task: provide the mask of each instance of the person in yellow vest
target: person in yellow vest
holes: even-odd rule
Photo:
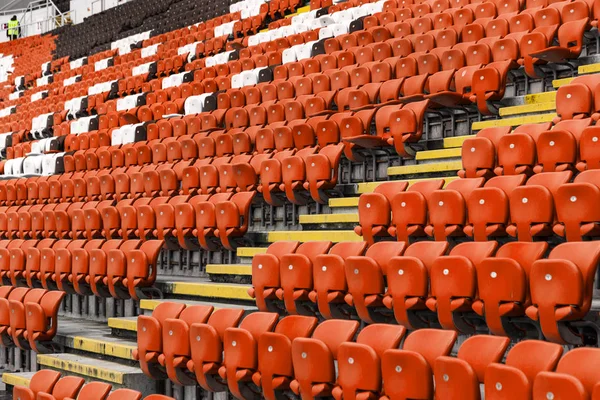
[[[19,21],[18,21],[16,16],[13,16],[9,22],[8,23],[7,35],[10,41],[11,40],[15,40],[19,38],[21,33],[21,29],[19,25]]]

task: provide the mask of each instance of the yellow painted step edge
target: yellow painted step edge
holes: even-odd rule
[[[82,351],[125,359],[134,360],[132,353],[136,346],[120,344],[116,342],[113,343],[106,341],[83,337],[75,336],[73,339],[73,348]]]
[[[73,373],[101,380],[118,384],[124,384],[124,373],[108,369],[94,365],[90,365],[84,364],[74,361],[57,358],[49,355],[38,354],[37,359],[38,363],[44,366],[51,367],[56,369]]]
[[[471,125],[473,130],[480,130],[489,127],[512,126],[518,126],[524,124],[547,122],[551,122],[557,115],[556,113],[548,113],[542,114],[528,116],[524,116],[511,118],[507,118],[475,122]]]
[[[233,275],[252,275],[252,265],[230,264],[208,264],[206,267],[206,274]]]
[[[459,136],[444,138],[443,142],[444,148],[461,148],[464,141],[468,138],[473,136],[475,135],[461,135],[463,136]]]
[[[218,298],[242,300],[254,300],[248,295],[247,290],[249,286],[245,285],[238,285],[215,283],[200,283],[178,282],[174,282],[169,284],[171,287],[170,293],[174,294],[194,296],[210,298]]]
[[[8,385],[15,386],[22,386],[29,387],[30,381],[30,379],[22,376],[20,376],[17,374],[13,374],[9,372],[4,372],[2,375],[2,382]]]
[[[553,87],[557,89],[572,82],[575,78],[573,77],[569,78],[564,78],[553,80],[552,83]],[[580,72],[578,73],[582,74],[585,72]]]
[[[109,318],[107,322],[107,323],[110,328],[117,329],[132,331],[137,331],[137,319],[114,318]]]
[[[358,214],[350,213],[341,213],[339,214],[327,214],[305,215],[301,215],[299,219],[300,224],[323,224],[330,223],[328,224],[339,223],[358,223]]]
[[[530,104],[520,105],[516,106],[504,107],[499,110],[499,113],[501,117],[507,116],[525,114],[536,113],[546,111],[552,111],[556,110],[556,102],[545,102],[543,103]]]
[[[255,247],[241,247],[237,249],[237,256],[240,257],[253,257],[254,255],[261,254],[265,253],[267,250],[267,248]]]
[[[358,203],[359,197],[348,197],[344,198],[333,198],[329,199],[329,207],[335,208],[346,207],[354,207],[358,206]]]
[[[556,96],[557,92],[555,91],[550,91],[548,92],[544,92],[532,94],[525,95],[524,98],[524,104],[536,104],[541,103],[552,102],[556,100]]]
[[[430,160],[460,157],[461,155],[461,147],[457,148],[441,149],[435,150],[419,151],[416,155],[416,161]]]
[[[405,166],[389,167],[388,170],[388,176],[399,175],[406,175],[424,173],[430,173],[450,171],[456,171],[462,168],[462,161],[447,161],[449,162],[444,162],[425,164],[409,165]]]
[[[335,242],[356,241],[361,241],[363,240],[362,236],[358,236],[353,230],[322,230],[318,231],[274,231],[268,233],[268,242],[274,242],[282,240],[296,240],[301,242],[314,241],[331,241]]]

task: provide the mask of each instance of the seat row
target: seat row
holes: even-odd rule
[[[255,192],[251,191],[237,193],[227,192],[212,194],[200,194],[200,187],[188,187],[184,185],[184,194],[178,194],[177,190],[161,197],[159,191],[148,197],[143,197],[144,191],[129,189],[115,191],[115,195],[104,194],[105,201],[99,198],[87,202],[84,196],[55,198],[56,202],[45,204],[0,207],[4,212],[0,217],[0,238],[15,239],[36,239],[47,238],[70,239],[91,239],[139,238],[145,241],[154,238],[167,241],[169,247],[179,242],[180,246],[189,249],[212,249],[222,246],[233,250],[252,224],[251,213],[252,204],[255,198]],[[111,184],[122,188],[130,178],[128,174],[111,175],[107,174],[99,177],[103,180],[112,179],[109,183],[104,182],[104,186]],[[135,186],[141,178],[134,173],[131,177],[131,184]],[[195,238],[200,242],[200,246],[189,241]],[[197,170],[185,171],[190,174],[195,172],[198,177]],[[76,188],[80,181],[75,180],[74,185]]]
[[[586,240],[597,237],[600,218],[593,206],[599,197],[600,174],[597,169],[581,172],[571,183],[572,171],[541,173],[526,179],[525,174],[495,177],[484,183],[483,178],[470,178],[454,180],[443,189],[443,179],[418,182],[409,187],[407,183],[402,181],[385,183],[377,187],[373,193],[363,194],[359,200],[359,226],[355,227],[355,232],[364,237],[367,242],[372,243],[378,238],[393,237],[400,241],[418,240],[430,238],[442,241],[462,240],[466,237],[479,241],[495,239],[504,240],[510,236],[521,241],[548,239],[556,234],[560,240],[573,241]]]
[[[266,254],[255,255],[252,265],[252,288],[248,290],[260,310],[332,318],[352,318],[356,315],[365,322],[394,322],[411,329],[441,327],[469,334],[483,330],[502,336],[544,338],[557,343],[584,343],[587,330],[593,327],[582,321],[590,310],[593,293],[593,282],[600,257],[600,244],[596,242],[564,243],[553,248],[545,259],[549,249],[546,242],[512,242],[499,247],[497,242],[473,242],[460,244],[450,249],[447,242],[418,242],[409,246],[404,242],[379,242],[366,249],[365,242],[333,243],[324,242],[279,242],[271,245]],[[559,293],[573,293],[573,298],[563,298]]]
[[[22,286],[52,290],[51,296],[62,298],[65,293],[125,299],[147,297],[147,293],[151,291],[157,276],[157,262],[164,242],[160,240],[110,240],[96,239],[87,241],[83,240],[53,239],[29,240],[0,240],[0,277],[7,290],[16,287],[9,295],[29,292]]]
[[[16,400],[142,400],[142,393],[128,389],[118,389],[111,392],[112,385],[102,382],[90,382],[86,384],[83,378],[72,376],[64,376],[63,378],[59,372],[45,369],[37,372],[33,375],[28,387],[24,386],[15,386],[13,389],[13,399]],[[173,400],[173,398],[162,395],[155,394],[144,397],[144,400]]]
[[[229,391],[240,400],[265,398],[274,399],[295,394],[304,399],[331,396],[336,399],[380,398],[393,400],[410,398],[475,400],[480,398],[480,390],[485,391],[485,399],[531,398],[536,400],[547,399],[548,392],[559,398],[590,399],[598,377],[594,368],[581,368],[576,364],[589,365],[600,357],[598,349],[586,348],[572,350],[563,356],[563,349],[560,345],[534,340],[522,341],[508,351],[505,362],[501,362],[509,345],[509,339],[495,336],[477,335],[469,338],[457,347],[457,332],[432,329],[417,330],[407,336],[405,327],[383,324],[368,325],[360,331],[358,321],[330,320],[317,324],[317,318],[304,316],[289,316],[278,320],[277,314],[260,312],[250,314],[242,319],[243,310],[225,309],[214,311],[210,307],[163,303],[151,315],[138,318],[138,349],[136,354],[145,373],[155,379],[169,378],[176,384],[191,385],[198,383],[203,389],[214,392]],[[578,391],[567,392],[573,383]],[[459,347],[455,357],[450,356]]]
[[[496,175],[504,175],[525,174],[529,176],[535,173],[561,171],[582,171],[600,168],[600,160],[597,155],[597,139],[600,132],[600,127],[593,126],[591,118],[578,119],[562,120],[552,127],[550,123],[520,125],[511,131],[510,127],[486,128],[478,132],[476,136],[468,138],[463,142],[462,151],[463,170],[459,172],[459,176],[468,178],[481,177],[487,179]]]
[[[58,311],[65,293],[61,292],[54,292],[43,289],[15,288],[3,285],[0,289],[0,339],[2,346],[7,347],[15,346],[24,350],[32,350],[38,353],[52,353],[56,348],[52,342],[58,328]]]

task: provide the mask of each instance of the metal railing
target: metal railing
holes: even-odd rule
[[[23,13],[19,21],[19,26],[21,29],[21,37],[25,37],[37,34],[43,34],[65,25],[72,24],[75,20],[75,11],[61,12],[55,4],[50,0],[37,0],[30,3]],[[6,35],[8,28],[5,26],[0,26],[0,35]],[[45,13],[40,20],[39,11],[45,8]],[[19,14],[13,10],[9,12],[13,14]],[[35,10],[39,12],[34,14]]]

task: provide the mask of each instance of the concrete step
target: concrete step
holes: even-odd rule
[[[113,330],[113,334],[116,331],[124,331],[137,332],[137,317],[115,317],[113,318],[109,318],[107,322],[108,326]]]
[[[206,272],[209,276],[218,275],[251,275],[251,270],[252,266],[245,264],[207,264],[206,267]]]
[[[106,357],[128,360],[133,361],[133,350],[138,346],[135,341],[112,336],[112,332],[109,326],[105,323],[86,321],[86,320],[61,317],[59,321],[58,329],[54,341],[69,349],[75,350],[84,354],[99,355]]]
[[[35,372],[19,372],[21,373],[13,372],[2,372],[2,382],[7,386],[7,390],[11,390],[12,387],[19,386],[24,386],[28,387],[31,379]]]
[[[118,388],[123,387],[139,391],[146,395],[157,392],[157,382],[144,375],[141,369],[136,366],[132,366],[83,356],[75,354],[61,353],[63,354],[38,354],[37,360],[42,368],[47,368],[59,371],[67,375],[77,375],[83,377],[87,380],[93,380],[106,382],[112,384],[114,388]]]
[[[404,179],[401,177],[414,178],[426,178],[424,177],[433,178],[443,176],[455,176],[457,171],[462,168],[462,162],[460,161],[450,161],[413,165],[397,166],[388,168],[388,176],[393,177],[394,180]]]
[[[472,131],[477,131],[489,127],[493,127],[508,126],[515,127],[524,124],[550,122],[558,115],[553,112],[545,113],[530,115],[508,118],[494,119],[475,122],[472,125]]]
[[[202,278],[191,278],[187,280],[175,281],[172,280],[156,282],[158,286],[166,297],[184,297],[201,298],[205,300],[212,299],[223,299],[234,300],[243,302],[254,303],[254,299],[249,296],[247,292],[250,285],[246,284],[221,283],[211,282]],[[177,277],[178,280],[182,278]]]

